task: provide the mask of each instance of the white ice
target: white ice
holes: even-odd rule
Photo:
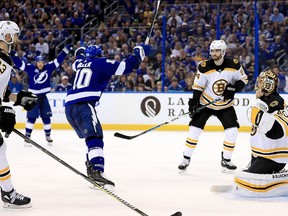
[[[106,176],[115,182],[116,186],[114,193],[143,212],[150,216],[168,216],[178,211],[182,212],[184,216],[212,216],[239,215],[243,216],[266,215],[287,215],[287,207],[288,197],[263,199],[253,199],[241,198],[231,193],[214,193],[209,191],[212,185],[227,185],[232,184],[233,176],[221,173],[220,164],[220,157],[224,135],[223,132],[203,132],[193,156],[187,173],[179,175],[177,167],[182,157],[182,153],[187,132],[183,131],[179,132],[153,131],[131,140],[125,140],[113,136],[115,131],[105,131],[104,135],[106,164],[105,169]],[[34,147],[24,147],[22,138],[13,133],[6,141],[8,145],[7,152],[14,185],[17,191],[31,197],[33,207],[29,209],[16,210],[0,208],[0,216],[77,216],[81,215],[100,216],[135,216],[139,214],[102,191],[89,189],[89,183],[83,178],[70,170],[40,150]],[[72,130],[52,130],[52,136],[55,144],[51,147],[47,146],[44,137],[44,132],[40,130],[34,130],[32,139],[75,168],[86,175],[86,169],[84,163],[86,150],[84,141],[79,139]],[[249,140],[249,133],[239,133],[237,143],[232,160],[240,169],[246,166],[250,159]],[[140,131],[118,131],[130,135],[138,134]]]

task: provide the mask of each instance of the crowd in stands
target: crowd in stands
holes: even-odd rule
[[[254,90],[255,48],[254,1],[248,1],[238,4],[231,0],[223,1],[219,4],[203,0],[195,1],[187,0],[184,5],[182,0],[162,0],[161,4],[150,41],[151,49],[149,56],[140,64],[138,69],[134,70],[127,76],[116,76],[111,79],[105,91],[124,92],[141,92],[145,91],[158,92],[180,92],[191,91],[197,68],[197,64],[201,61],[209,58],[209,45],[219,35],[227,44],[226,56],[237,59],[242,63],[249,78],[249,82],[244,91],[250,91]],[[58,1],[54,0],[42,1],[13,1],[5,0],[0,2],[0,20],[13,20],[23,29],[20,36],[21,42],[17,48],[17,54],[23,61],[33,62],[36,56],[41,54],[46,57],[47,61],[52,60],[57,56],[56,46],[72,34],[74,50],[81,46],[94,44],[102,47],[103,51],[102,56],[117,60],[123,60],[129,55],[134,47],[144,42],[153,20],[157,0],[120,0],[121,9],[114,11],[108,19],[104,19],[104,8],[111,4],[113,0],[97,1],[82,1],[78,0],[70,1]],[[259,21],[259,71],[270,68],[278,72],[280,81],[279,90],[288,93],[288,76],[287,71],[280,71],[281,57],[288,53],[288,6],[286,1],[259,1],[258,5]],[[74,58],[72,52],[59,69],[55,70],[51,80],[52,91],[67,91],[73,82],[75,75],[71,67]],[[23,71],[18,71],[17,75],[12,75],[10,84],[12,89],[16,91],[27,86],[27,77]],[[80,28],[96,17],[98,25],[82,38]],[[163,43],[163,23],[166,19],[166,37]],[[162,50],[166,51],[164,67],[162,63]],[[217,18],[221,20],[217,30]]]

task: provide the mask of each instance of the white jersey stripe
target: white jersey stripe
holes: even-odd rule
[[[115,75],[122,75],[126,67],[126,62],[121,62],[118,67],[115,73]]]
[[[28,91],[33,92],[31,93],[38,95],[36,94],[41,94],[50,92],[51,91],[51,87],[48,87],[40,90],[30,89],[29,87]]]
[[[66,103],[74,100],[88,97],[100,97],[101,95],[101,91],[94,92],[90,91],[88,92],[84,92],[78,93],[67,95],[66,99],[65,100]]]
[[[57,68],[58,68],[60,64],[59,63],[57,59],[57,58],[53,61],[56,67]]]

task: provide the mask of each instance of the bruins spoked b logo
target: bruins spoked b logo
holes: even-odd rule
[[[152,96],[147,96],[149,97],[144,98],[142,102],[141,103],[141,110],[144,115],[148,117],[154,117],[160,112],[161,106],[160,102],[157,98]]]

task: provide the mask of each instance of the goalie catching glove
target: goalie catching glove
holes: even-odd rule
[[[267,104],[263,101],[259,99],[256,99],[255,105],[250,107],[247,111],[247,115],[248,121],[252,123],[252,125],[256,126],[263,134],[266,134],[272,127],[275,121],[275,118],[273,114],[269,114],[268,112],[269,108]]]
[[[1,106],[0,109],[0,129],[8,135],[12,132],[16,123],[15,111],[10,107],[6,106]]]
[[[17,99],[15,103],[13,104],[14,106],[21,105],[25,110],[30,111],[37,103],[38,97],[34,94],[30,92],[28,92],[21,90],[17,95]]]

